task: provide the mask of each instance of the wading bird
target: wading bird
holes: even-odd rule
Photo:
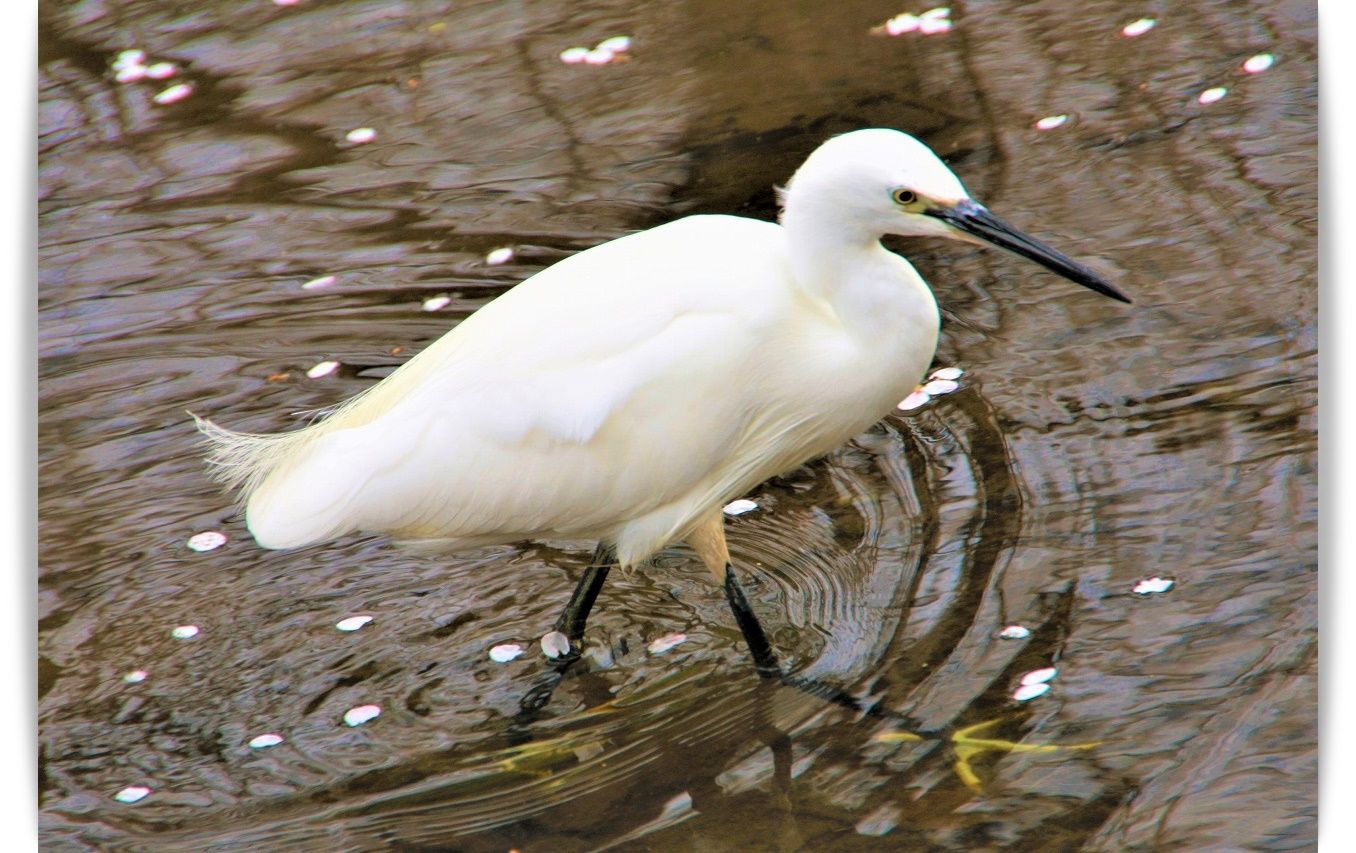
[[[675,540],[689,543],[723,589],[761,675],[781,675],[776,658],[729,563],[721,507],[763,481],[834,449],[888,413],[919,383],[935,354],[940,316],[932,291],[907,260],[881,246],[882,235],[944,237],[1005,248],[1100,294],[1128,303],[1128,297],[1090,270],[1008,225],[971,198],[959,180],[925,144],[892,129],[866,129],[831,138],[811,154],[782,192],[780,224],[724,215],[690,216],[590,248],[537,273],[480,309],[385,379],[308,428],[274,435],[241,434],[199,419],[218,478],[241,490],[249,531],[265,549],[299,548],[358,531],[383,532],[398,540],[436,540],[451,550],[540,538],[596,540],[599,546],[556,625],[577,655],[588,614],[612,564],[633,567]]]

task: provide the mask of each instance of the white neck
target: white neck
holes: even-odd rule
[[[864,344],[877,343],[889,347],[889,339],[904,335],[917,343],[918,349],[927,348],[929,360],[936,342],[938,317],[934,295],[923,280],[905,259],[881,246],[879,231],[811,205],[790,203],[782,218],[788,259],[792,273],[806,292],[829,303],[847,328]],[[792,199],[803,203],[809,199]]]

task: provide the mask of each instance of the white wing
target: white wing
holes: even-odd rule
[[[269,460],[247,502],[248,524],[258,540],[267,547],[296,547],[359,529],[472,544],[538,537],[604,537],[627,520],[705,499],[731,477],[731,455],[747,443],[751,424],[770,415],[757,378],[777,356],[777,336],[794,328],[778,226],[735,217],[692,217],[595,247],[548,268],[483,308],[395,373]]]

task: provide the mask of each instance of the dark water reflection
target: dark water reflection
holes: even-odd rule
[[[1172,9],[1137,40],[1117,35],[1133,15],[1122,3],[954,3],[951,33],[876,39],[866,31],[906,8],[883,3],[563,3],[45,4],[40,53],[40,685],[42,829],[48,849],[952,849],[1305,849],[1315,838],[1316,700],[1316,47],[1312,4],[1208,2]],[[999,254],[926,243],[901,245],[935,285],[947,317],[938,362],[966,367],[965,389],[913,414],[890,417],[843,449],[752,494],[762,509],[730,521],[731,545],[777,648],[799,671],[912,720],[923,741],[885,744],[874,736],[896,728],[754,678],[722,599],[686,551],[665,552],[654,570],[610,580],[589,632],[596,656],[562,685],[526,744],[510,732],[520,696],[547,671],[536,646],[589,554],[583,545],[540,543],[436,560],[363,538],[293,554],[259,551],[203,471],[185,408],[242,428],[272,430],[349,396],[531,271],[590,244],[694,210],[772,215],[772,189],[827,134],[877,124],[924,136],[994,209],[1101,266],[1138,300],[1125,310]],[[153,103],[157,85],[113,83],[108,64],[128,46],[180,64],[196,92],[172,107]],[[1094,749],[981,753],[958,772],[955,732],[992,720],[986,736],[1035,744],[1100,743]],[[620,33],[635,37],[631,62],[597,67],[560,64],[560,50]],[[1022,672],[1057,665],[1052,692],[1023,705],[1009,698]],[[221,529],[231,541],[206,554],[185,547],[193,532]],[[534,645],[509,665],[490,662],[488,648],[503,641]],[[340,723],[346,709],[373,702],[383,715],[358,729]],[[1177,581],[1168,593],[1138,597],[1132,586],[1155,574]],[[1262,50],[1276,54],[1275,67],[1251,77],[1239,65]],[[325,358],[343,362],[336,375],[311,381],[304,371]],[[680,630],[689,640],[660,656],[646,644]],[[352,635],[332,627],[354,613],[375,618]],[[153,792],[130,806],[112,795],[137,783]],[[486,266],[486,251],[515,246],[512,264]],[[343,135],[374,126],[377,141],[354,147]],[[1041,133],[1034,120],[1065,112],[1070,123]],[[1195,95],[1219,84],[1229,95],[1206,108]],[[270,750],[246,746],[265,731],[286,737]],[[1025,641],[996,638],[1012,622],[1032,629]],[[170,638],[181,623],[202,627],[193,641]],[[307,292],[300,284],[329,273],[335,285]],[[438,313],[419,310],[437,294],[452,300]]]

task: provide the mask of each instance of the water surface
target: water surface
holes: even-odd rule
[[[1308,849],[1316,836],[1316,23],[1312,3],[1173,4],[1142,36],[1121,34],[1143,12],[1115,2],[953,3],[949,33],[870,34],[907,7],[886,3],[274,3],[44,3],[40,28],[40,783],[43,847],[55,850],[449,850]],[[530,726],[514,723],[523,696],[551,672],[538,647],[591,551],[590,543],[527,543],[450,557],[413,556],[369,536],[287,554],[257,549],[225,495],[207,479],[187,408],[239,429],[280,430],[363,389],[493,297],[543,266],[593,244],[694,211],[775,216],[773,188],[827,135],[864,126],[896,126],[928,140],[993,210],[1099,268],[1137,299],[1122,307],[997,252],[926,241],[892,241],[934,284],[945,318],[937,365],[964,367],[961,390],[885,420],[843,448],[749,494],[760,508],[728,522],[732,553],[779,654],[802,675],[837,686],[893,719],[859,716],[802,690],[758,684],[722,597],[687,550],[666,551],[651,569],[611,578],[589,627],[590,654]],[[180,66],[174,80],[116,83],[110,65],[128,47]],[[560,51],[629,34],[626,62],[564,64]],[[1023,703],[1012,698],[1024,672],[1056,666],[1050,692]],[[1088,749],[967,751],[974,738]],[[200,553],[187,540],[201,531],[225,532],[226,545]],[[163,106],[154,95],[185,79],[193,94]],[[350,728],[344,712],[369,703],[382,715]],[[527,650],[506,664],[488,656],[505,642]],[[648,644],[679,631],[688,639],[659,655]],[[1153,576],[1175,582],[1160,594],[1132,591]],[[1251,75],[1242,63],[1264,52],[1275,64]],[[129,785],[151,789],[135,804],[115,799]],[[333,625],[358,614],[373,620],[353,633]],[[306,372],[324,360],[341,366],[316,380]],[[484,260],[501,246],[515,251],[506,265]]]

